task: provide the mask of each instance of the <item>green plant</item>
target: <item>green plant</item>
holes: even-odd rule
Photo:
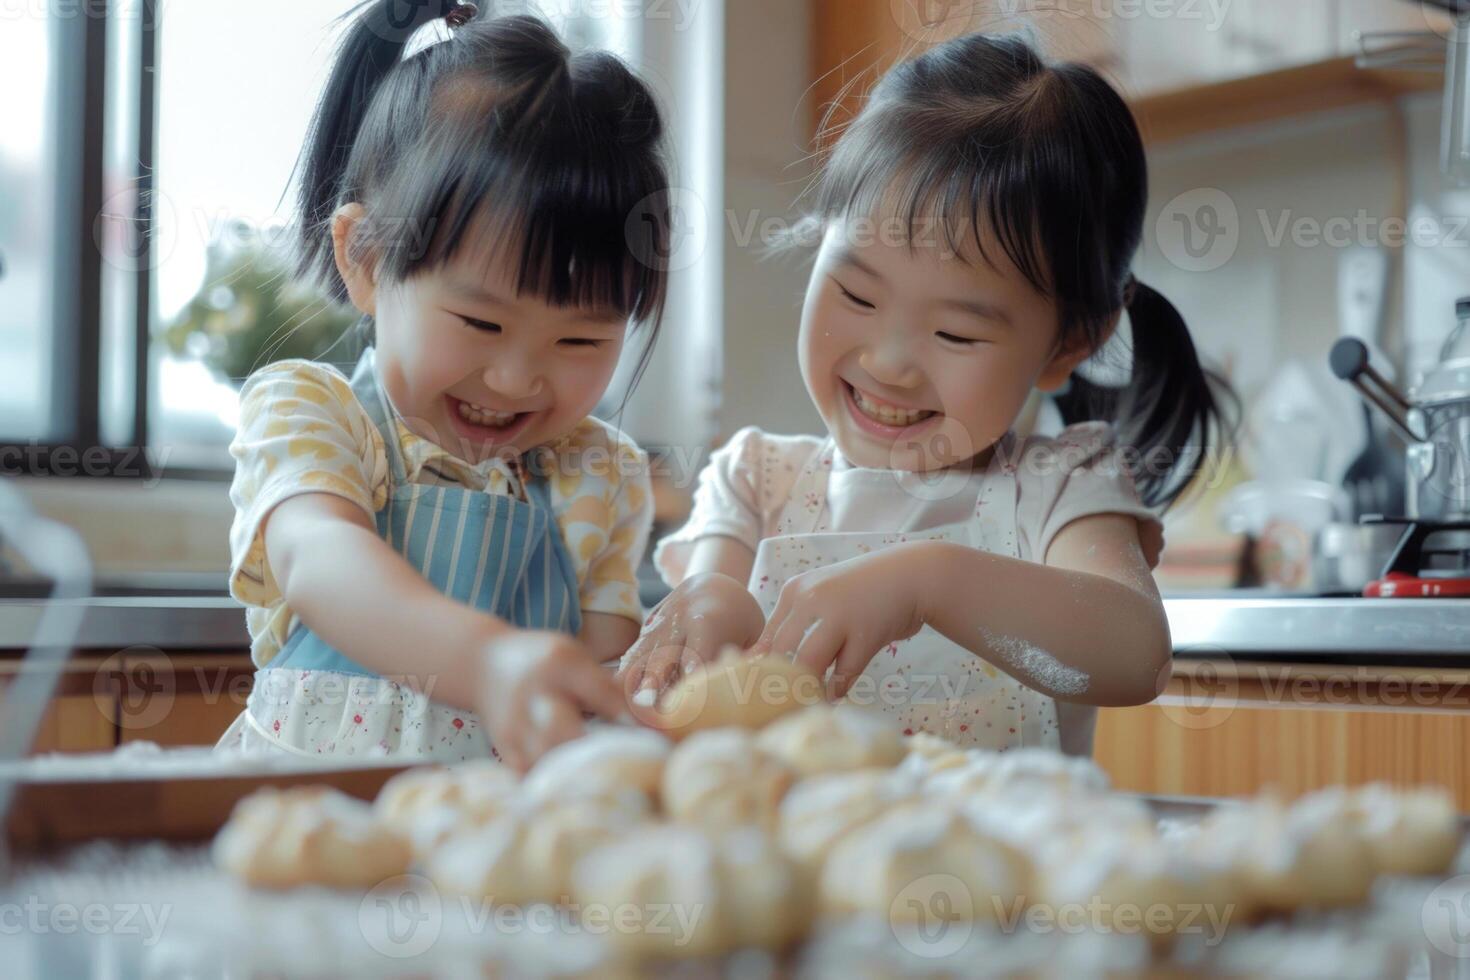
[[[263,245],[259,236],[251,235],[252,245],[210,245],[203,287],[162,332],[160,337],[174,354],[199,359],[220,378],[239,384],[254,371],[268,363],[291,358],[322,359],[348,368],[359,351],[352,329],[361,317],[356,311],[333,302],[295,279],[279,251]]]

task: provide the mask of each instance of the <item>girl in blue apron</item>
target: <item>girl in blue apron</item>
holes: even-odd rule
[[[342,44],[300,162],[300,274],[361,311],[369,345],[349,379],[325,364],[287,360],[256,371],[242,390],[233,487],[232,593],[246,604],[257,676],[248,704],[219,745],[311,755],[411,755],[450,761],[493,753],[520,767],[579,731],[585,715],[621,715],[623,700],[607,668],[635,639],[642,613],[634,573],[652,521],[646,456],[614,428],[589,416],[609,385],[631,327],[646,331],[645,359],[657,331],[666,291],[668,185],[657,109],[649,91],[620,61],[601,51],[572,55],[547,25],[530,17],[483,18],[468,4],[379,0],[362,7]],[[443,38],[405,57],[410,36],[433,21]]]

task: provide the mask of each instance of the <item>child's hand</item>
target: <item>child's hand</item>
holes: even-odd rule
[[[546,751],[583,733],[582,709],[613,720],[626,713],[619,684],[574,637],[553,631],[512,630],[494,638],[482,652],[477,705],[493,746],[507,764],[523,772]]]
[[[796,662],[820,675],[833,666],[828,695],[841,698],[877,652],[891,643],[911,637],[923,627],[924,562],[922,545],[901,545],[797,575],[786,582],[755,649],[760,652],[795,653]]]
[[[712,661],[727,644],[748,647],[759,635],[766,621],[758,604],[742,583],[724,574],[710,573],[688,577],[655,608],[640,637],[625,656],[621,668],[625,689],[634,698],[633,704],[649,708],[659,692],[675,678],[700,663]]]

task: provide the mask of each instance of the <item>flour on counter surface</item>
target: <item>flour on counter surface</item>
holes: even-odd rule
[[[304,772],[378,766],[402,766],[406,760],[386,756],[348,759],[326,755],[316,758],[273,753],[267,754],[215,750],[212,746],[162,747],[152,741],[129,742],[114,751],[90,753],[50,753],[0,765],[0,778],[19,778],[31,780],[113,780],[133,778],[204,778],[224,776],[243,776],[261,773]]]

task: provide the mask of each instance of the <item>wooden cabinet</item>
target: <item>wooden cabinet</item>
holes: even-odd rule
[[[97,680],[105,659],[101,657],[77,657],[67,662],[38,728],[32,749],[32,753],[103,751],[116,747],[117,731],[110,718],[113,696],[111,686],[104,680]],[[14,707],[9,700],[20,675],[20,662],[16,660],[0,660],[0,696],[4,696],[7,709]]]
[[[1358,32],[1446,32],[1449,18],[1418,3],[1375,0],[1233,0],[1225,4],[1201,0],[921,0],[813,0],[813,103],[817,122],[827,107],[837,104],[831,120],[839,124],[859,107],[861,94],[895,61],[968,31],[1032,30],[1051,57],[1092,64],[1138,105],[1160,101],[1169,117],[1163,125],[1164,138],[1386,98],[1440,86],[1438,73],[1387,73],[1358,70],[1352,62]],[[1174,117],[1194,122],[1181,127]]]
[[[173,653],[128,656],[118,677],[118,722],[119,742],[150,741],[166,746],[214,744],[244,707],[255,672],[248,654],[230,655]]]
[[[127,651],[112,655],[85,655],[69,660],[38,731],[31,754],[51,752],[86,752],[110,750],[125,742],[150,741],[165,746],[214,744],[243,707],[255,672],[248,654],[131,653]],[[18,660],[0,660],[0,688],[7,696],[20,668]]]
[[[1165,696],[1147,706],[1100,711],[1094,756],[1119,788],[1138,792],[1211,796],[1248,796],[1273,787],[1289,798],[1324,786],[1382,781],[1403,785],[1434,783],[1450,787],[1462,811],[1470,812],[1470,670],[1255,664],[1180,660]]]

